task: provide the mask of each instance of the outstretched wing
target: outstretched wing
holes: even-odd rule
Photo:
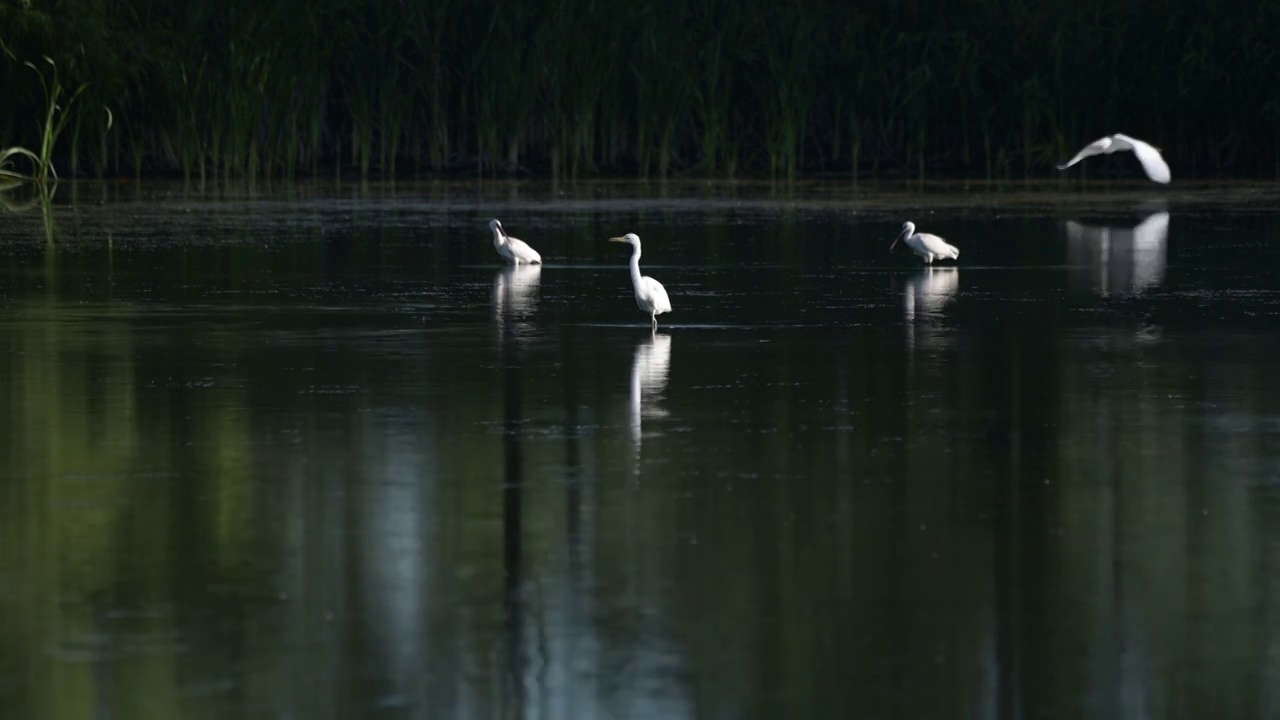
[[[1170,183],[1171,173],[1168,166],[1157,149],[1144,141],[1117,133],[1114,137],[1128,144],[1140,162],[1147,176],[1153,181],[1164,184]]]
[[[540,254],[523,241],[507,236],[507,243],[513,256],[521,262],[528,263],[541,263],[541,258]]]
[[[1105,152],[1110,146],[1112,142],[1111,137],[1104,137],[1090,144],[1081,150],[1067,163],[1056,166],[1058,170],[1064,170],[1081,161],[1082,159]]]
[[[666,289],[657,281],[651,277],[646,276],[641,278],[646,294],[652,303],[656,314],[671,312],[672,309]]]

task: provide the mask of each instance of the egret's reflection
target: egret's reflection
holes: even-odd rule
[[[500,333],[508,326],[516,337],[526,334],[533,326],[529,316],[536,310],[541,269],[540,265],[518,265],[505,267],[495,274],[493,285],[493,297],[494,311]]]
[[[908,323],[907,332],[908,349],[913,352],[916,348],[917,340],[926,345],[932,345],[942,341],[942,330],[926,322],[917,324],[917,320],[926,321],[937,317],[958,291],[959,283],[959,273],[956,267],[927,267],[906,281],[904,293],[904,316]]]
[[[656,405],[667,383],[670,361],[671,337],[667,334],[653,334],[648,340],[638,344],[635,351],[630,384],[630,427],[633,444],[638,461],[641,441],[641,425],[642,417],[665,417],[667,412]]]
[[[427,697],[419,681],[425,656],[419,644],[400,640],[422,637],[437,594],[430,592],[436,575],[429,543],[419,541],[431,532],[425,519],[437,514],[431,503],[434,486],[411,480],[431,474],[426,460],[437,456],[431,447],[433,439],[386,428],[411,427],[425,420],[417,413],[402,416],[389,413],[381,416],[366,415],[364,429],[370,438],[383,438],[361,462],[372,481],[357,485],[360,501],[353,504],[359,514],[353,535],[358,539],[361,561],[353,565],[361,574],[362,586],[369,591],[363,597],[369,611],[366,629],[372,639],[369,650],[377,656],[375,662],[383,671],[389,692],[403,693],[406,699],[424,703]]]
[[[1074,265],[1087,266],[1085,278],[1091,288],[1102,294],[1139,292],[1162,282],[1166,264],[1166,245],[1170,213],[1162,211],[1152,213],[1136,227],[1120,226],[1085,226],[1070,220],[1066,223],[1069,261]]]
[[[928,267],[907,280],[904,295],[904,310],[906,320],[913,321],[919,316],[924,317],[937,316],[957,292],[959,275],[957,267]]]

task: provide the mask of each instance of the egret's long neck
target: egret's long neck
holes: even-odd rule
[[[641,277],[639,266],[639,261],[641,254],[641,249],[639,244],[634,245],[633,253],[630,259],[630,269],[633,286],[637,289],[639,288]]]
[[[492,229],[494,237],[494,246],[499,247],[506,244],[506,238],[500,228],[496,227]]]

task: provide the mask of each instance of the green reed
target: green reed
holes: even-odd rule
[[[652,0],[616,5],[592,0],[438,0],[428,3],[316,0],[198,2],[67,0],[56,5],[0,6],[5,52],[0,53],[0,86],[16,101],[0,122],[0,147],[19,146],[78,174],[85,151],[99,173],[179,173],[188,178],[313,175],[353,168],[362,176],[466,170],[487,174],[526,172],[570,177],[597,173],[729,176],[741,171],[783,177],[838,168],[850,173],[1054,175],[1053,162],[1106,132],[1129,132],[1163,147],[1180,174],[1276,175],[1274,154],[1251,149],[1275,147],[1277,103],[1265,89],[1280,75],[1280,56],[1265,30],[1280,23],[1277,3],[1143,6],[1057,0],[1036,4],[921,2],[849,8],[836,4]],[[52,57],[38,79],[16,57]],[[119,129],[105,131],[98,106],[111,105]],[[50,79],[57,82],[57,109],[49,115]]]

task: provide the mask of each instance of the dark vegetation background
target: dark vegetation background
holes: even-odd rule
[[[887,176],[958,175],[996,177],[1053,174],[1052,165],[1100,135],[1124,131],[1161,146],[1179,176],[1280,177],[1280,60],[1277,56],[1280,2],[1141,0],[912,0],[859,4],[773,0],[271,0],[0,0],[0,85],[7,110],[0,114],[0,147],[38,145],[45,100],[39,77],[22,62],[53,58],[65,87],[88,86],[72,106],[55,158],[62,175],[177,174],[214,177],[283,176],[352,172],[375,176],[448,172],[489,175],[710,175],[833,173]]]

